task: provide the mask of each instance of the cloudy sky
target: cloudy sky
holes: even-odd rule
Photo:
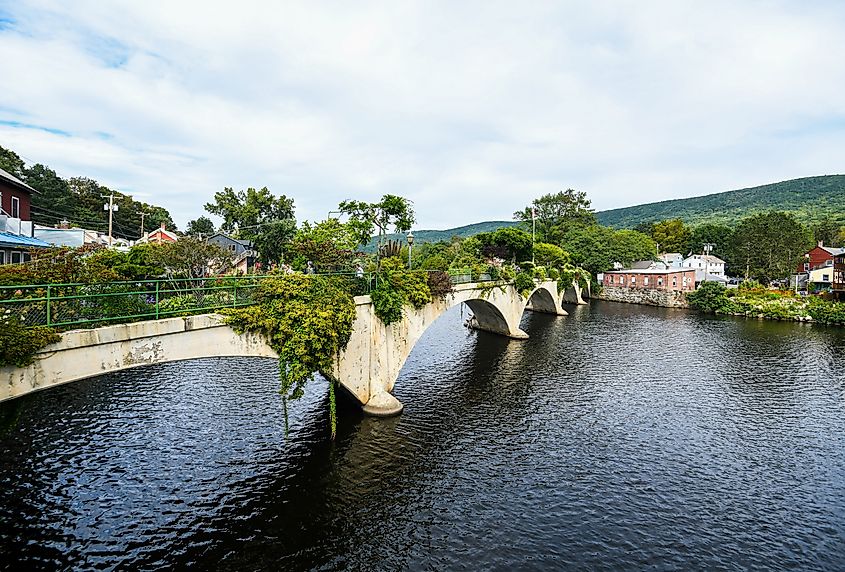
[[[845,1],[710,1],[502,2],[485,1],[300,2],[52,1],[0,0],[0,145],[14,149],[31,162],[47,163],[64,176],[84,175],[170,210],[179,226],[204,213],[202,205],[224,187],[265,186],[295,198],[298,218],[322,219],[345,198],[373,200],[388,192],[413,199],[420,228],[445,228],[483,220],[506,219],[536,196],[571,187],[587,192],[597,210],[701,194],[811,175],[845,173]]]

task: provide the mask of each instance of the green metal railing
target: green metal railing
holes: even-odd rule
[[[97,283],[76,283],[0,286],[0,314],[7,317],[14,316],[25,326],[45,326],[66,329],[73,327],[94,327],[111,323],[129,322],[203,313],[251,305],[255,291],[262,281],[273,276],[263,275],[246,275],[188,279],[166,279]],[[367,273],[362,276],[355,273],[329,273],[320,275],[337,276],[347,280],[350,292],[354,295],[368,294],[377,286],[379,278],[377,273]],[[449,276],[453,284],[471,282],[472,275],[460,273]],[[490,279],[485,274],[480,279]]]

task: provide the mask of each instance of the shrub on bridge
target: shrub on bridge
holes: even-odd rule
[[[430,292],[432,297],[436,297],[442,299],[444,298],[453,291],[453,286],[451,278],[447,272],[441,271],[428,272],[427,280]]]
[[[523,272],[518,273],[514,279],[513,285],[519,294],[524,298],[528,297],[535,287],[535,283],[532,275],[528,272],[523,271]]]
[[[35,327],[26,327],[16,318],[7,313],[0,320],[0,366],[8,366],[25,367],[33,363],[35,354],[41,349],[52,343],[58,342],[61,338],[53,329],[41,326]]]
[[[303,395],[306,384],[318,372],[326,375],[332,370],[335,357],[348,344],[355,316],[355,303],[345,281],[336,277],[289,274],[265,279],[254,293],[255,306],[225,310],[226,320],[238,333],[248,332],[260,334],[279,355],[281,393],[285,407],[285,421],[287,430],[287,400],[297,400]],[[330,422],[332,439],[336,432],[335,380],[329,379]]]

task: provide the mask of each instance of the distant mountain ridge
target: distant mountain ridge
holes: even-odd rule
[[[744,217],[760,212],[780,210],[794,214],[802,223],[812,225],[823,217],[827,216],[845,226],[845,175],[825,175],[796,179],[754,187],[722,192],[696,197],[669,200],[597,212],[596,217],[600,224],[617,228],[632,228],[642,223],[678,218],[691,225],[710,223],[734,224]],[[519,221],[486,221],[444,230],[414,230],[415,243],[448,241],[454,236],[465,238],[479,233],[494,231],[499,228],[520,225]],[[406,243],[406,234],[389,234],[385,238]],[[375,248],[375,239],[366,248],[369,252]]]
[[[641,223],[680,218],[687,224],[720,223],[732,225],[747,216],[760,212],[778,210],[790,212],[804,224],[813,224],[826,215],[845,226],[845,175],[826,175],[795,179],[754,187],[722,192],[696,197],[669,200],[603,211],[595,214],[600,224],[617,228],[632,228]]]
[[[486,221],[444,230],[413,230],[414,244],[431,242],[448,241],[455,236],[466,238],[481,233],[494,231],[499,228],[514,226],[521,224],[517,221]],[[385,240],[398,240],[403,244],[407,242],[406,234],[393,233],[385,236]],[[365,250],[369,251],[374,249],[377,241],[375,237],[367,246]]]

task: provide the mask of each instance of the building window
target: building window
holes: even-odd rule
[[[624,285],[625,281],[625,277],[624,276],[620,276],[620,284]]]
[[[810,264],[807,262],[805,262],[804,265],[804,270],[805,272],[809,271],[810,267]]]
[[[20,201],[18,197],[11,197],[11,216],[14,218],[20,218]]]
[[[11,251],[11,263],[14,264],[20,264],[22,261],[22,253],[17,251],[13,251],[12,253]]]
[[[631,284],[632,286],[636,284],[636,278],[637,277],[633,276],[631,278]]]
[[[649,279],[648,277],[644,277],[644,284],[646,287],[649,283]]]
[[[672,281],[672,286],[675,287],[677,286],[677,278],[673,276]]]
[[[657,281],[658,286],[662,286],[663,284],[663,278],[658,276]]]
[[[0,250],[0,265],[2,265],[6,264],[6,251],[2,250]]]
[[[829,282],[830,280],[830,275],[828,274],[823,274],[822,277],[822,281],[825,282]]]

